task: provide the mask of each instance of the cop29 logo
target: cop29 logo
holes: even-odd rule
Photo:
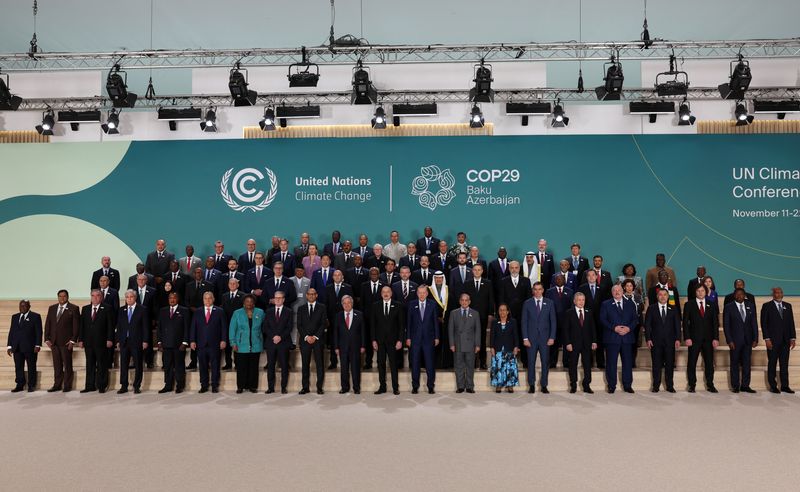
[[[222,177],[220,187],[220,193],[224,202],[233,210],[243,212],[247,210],[260,211],[268,207],[274,200],[277,194],[277,179],[275,173],[265,166],[266,175],[256,168],[244,168],[239,171],[231,178],[234,168],[227,170]],[[263,182],[266,177],[269,181],[268,191],[263,183],[254,188],[255,183]]]
[[[452,188],[455,186],[455,180],[450,169],[440,169],[437,165],[421,166],[420,175],[412,179],[412,195],[418,196],[419,204],[424,207],[432,211],[439,207],[448,205],[456,195]]]

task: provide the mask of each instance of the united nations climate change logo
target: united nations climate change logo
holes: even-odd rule
[[[265,190],[256,188],[251,185],[265,179],[265,175],[258,168],[245,168],[237,172],[233,177],[230,187],[233,197],[229,193],[229,184],[234,167],[224,173],[221,180],[220,191],[223,200],[232,210],[243,212],[247,210],[260,211],[269,206],[275,199],[277,192],[277,178],[273,171],[265,167],[266,176],[269,180],[269,190],[265,195]]]
[[[449,168],[442,170],[437,166],[433,165],[421,167],[419,176],[415,177],[412,182],[412,195],[418,196],[420,205],[433,211],[438,207],[449,205],[456,195],[452,188],[455,186],[455,180]]]

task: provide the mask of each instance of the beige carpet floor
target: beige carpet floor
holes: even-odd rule
[[[800,460],[800,437],[797,431],[800,395],[664,394],[638,393],[634,395],[505,394],[367,395],[281,396],[258,394],[115,395],[47,394],[41,391],[31,394],[0,393],[0,431],[4,448],[0,462],[4,490],[301,490],[305,491],[418,490],[608,490],[667,491],[798,490],[796,474]]]

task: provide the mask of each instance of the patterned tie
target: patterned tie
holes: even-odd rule
[[[346,315],[346,326],[349,331],[351,325],[350,318],[350,313],[349,311],[345,313]]]
[[[59,321],[64,311],[64,307],[60,305],[57,314],[57,319],[56,317],[57,322]]]
[[[130,323],[132,318],[133,309],[129,306],[127,316],[129,324]]]

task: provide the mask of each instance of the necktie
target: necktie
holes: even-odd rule
[[[467,311],[464,309],[462,309],[462,318],[466,318],[467,316]]]
[[[705,315],[704,301],[700,301],[699,306],[701,317],[704,317]]]
[[[595,284],[592,284],[590,285],[592,298],[596,297],[595,296]]]
[[[583,309],[580,309],[579,312],[579,318],[580,326],[583,326],[584,324],[584,320]]]
[[[578,265],[579,263],[577,257],[573,257],[573,267],[576,271],[578,269]]]
[[[286,261],[286,253],[284,253],[286,252],[282,253],[281,258],[282,263]]]
[[[426,269],[422,271],[422,277],[424,281],[427,281],[427,275],[428,277],[427,269]]]
[[[261,276],[261,268],[260,266],[256,268],[256,273],[257,283],[260,284]]]
[[[666,314],[666,310],[665,306],[661,306],[661,313],[662,321],[665,320]]]
[[[777,303],[778,311],[779,315],[782,320],[783,318],[783,307],[781,302],[779,302]]]
[[[514,277],[512,277],[512,283],[514,287],[515,288],[516,288],[518,283],[518,279]]]
[[[322,274],[323,285],[326,285],[327,283],[327,269],[323,269]]]
[[[280,283],[280,279],[276,277],[275,282],[275,286],[276,290],[278,288]]]
[[[144,302],[145,295],[145,291],[146,290],[142,289],[140,291],[140,303],[143,304]]]
[[[206,311],[205,318],[207,324],[210,320],[211,310],[210,308],[206,308]]]
[[[406,298],[408,297],[408,287],[407,282],[404,281],[403,284],[403,297]]]
[[[622,303],[619,301],[615,303],[617,304],[616,305],[619,311],[621,312],[623,311],[622,307]]]
[[[346,312],[346,326],[349,331],[350,328],[350,312]]]
[[[312,317],[314,309],[314,305],[313,304],[309,304],[309,318]]]
[[[219,263],[221,259],[221,255],[217,255],[216,260],[217,263]]]
[[[63,306],[59,306],[57,314],[57,322],[59,321],[61,316],[62,316],[64,309],[64,307]]]
[[[91,318],[93,322],[95,319],[96,314],[97,310],[97,307],[93,307],[92,311],[92,315]]]
[[[206,281],[210,281],[211,272],[210,270],[206,270]]]
[[[338,297],[340,289],[340,284],[336,284],[335,289],[336,296]]]
[[[743,304],[740,304],[739,307],[740,314],[743,322],[744,320],[745,322],[746,316],[745,310]]]
[[[108,276],[108,270],[106,269],[103,270],[103,275],[106,276]]]
[[[539,261],[540,265],[544,263],[544,253],[542,252],[540,252],[539,257]]]
[[[133,311],[131,307],[129,305],[127,316],[129,324],[131,320],[132,319],[132,315]]]
[[[420,313],[421,319],[425,320],[424,319],[425,306],[425,302],[424,301],[420,303]]]
[[[279,321],[280,319],[280,308],[277,308],[276,311],[276,321]]]
[[[562,288],[559,288],[557,289],[558,293],[558,297],[561,298],[562,296]]]
[[[536,301],[537,313],[539,313],[541,312],[541,300],[538,300]]]
[[[475,282],[476,293],[479,292],[480,286],[480,282],[479,280]]]
[[[502,260],[501,261],[501,269],[504,274],[506,269],[505,264],[505,259],[504,259]]]
[[[373,296],[377,294],[377,284],[373,282],[372,285],[372,292]]]
[[[461,276],[462,284],[465,280],[465,268],[463,265],[460,269],[461,273]]]
[[[175,272],[173,272],[173,279],[172,277],[173,282],[175,282],[177,278],[177,273]]]
[[[191,259],[192,258],[188,257],[187,258],[186,268],[187,272],[191,271]]]
[[[233,300],[234,298],[234,292],[230,292],[230,299]]]
[[[174,315],[175,311],[175,307],[171,307],[170,312],[170,319],[172,319]]]
[[[384,312],[385,316],[389,317],[389,303],[384,303],[384,308],[385,306]]]

